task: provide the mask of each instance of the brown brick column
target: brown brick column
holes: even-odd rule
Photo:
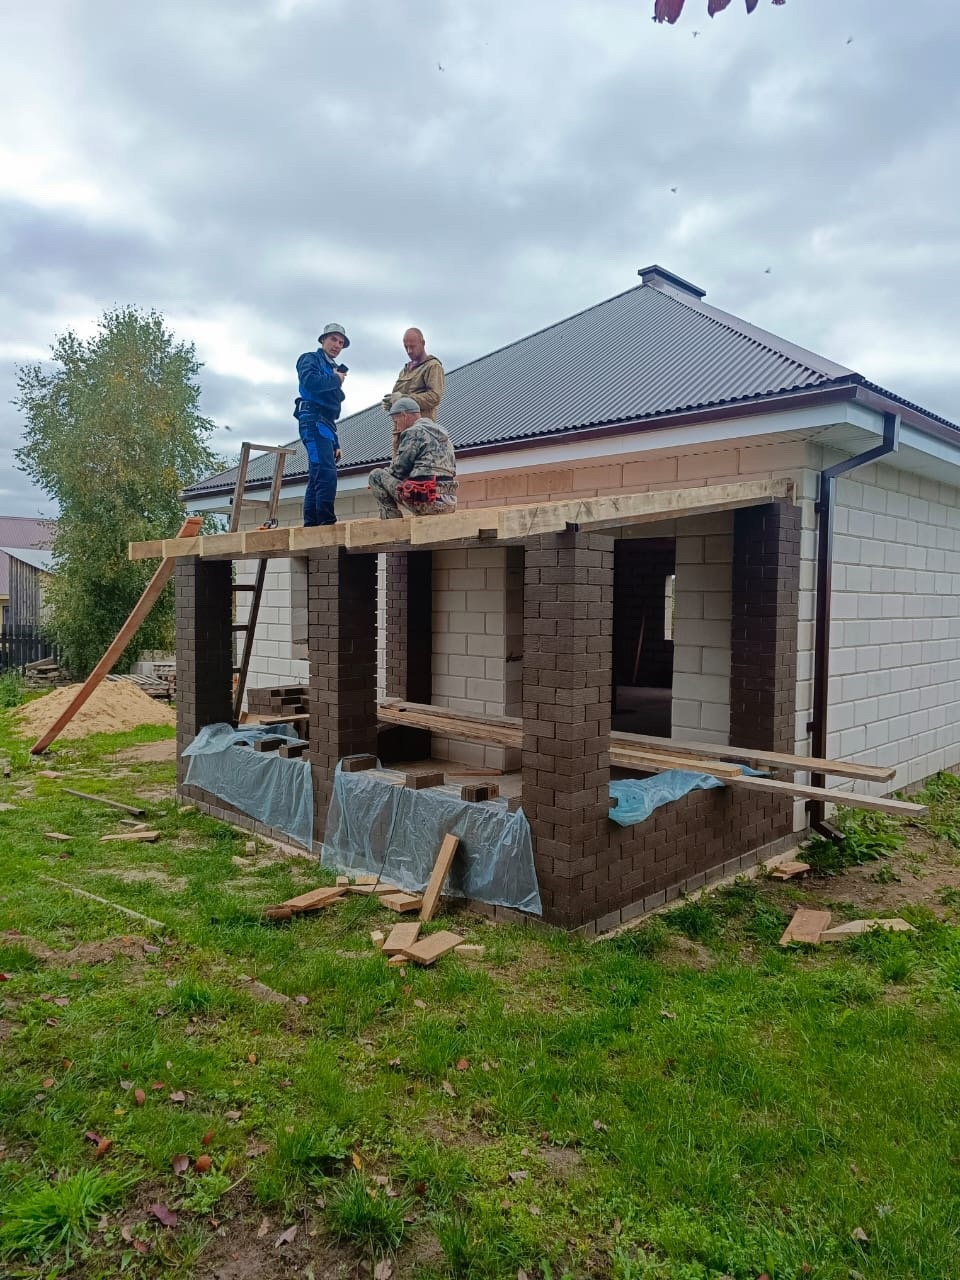
[[[614,559],[611,540],[598,535],[570,533],[532,538],[526,545],[524,580],[523,735],[522,758],[523,807],[532,827],[535,856],[545,919],[571,928],[597,917],[598,887],[607,877],[609,754]]]
[[[800,507],[783,502],[737,510],[734,525],[733,597],[730,742],[738,746],[792,752],[794,748],[796,695],[800,546]]]
[[[314,841],[322,841],[336,763],[345,755],[376,752],[376,556],[369,554],[349,555],[342,548],[311,552],[308,562],[308,647],[310,662],[310,746],[314,783]]]
[[[177,730],[178,784],[182,784],[187,762],[181,761],[180,753],[205,725],[232,721],[233,634],[232,629],[232,564],[228,561],[208,561],[191,558],[178,560],[175,575],[175,613],[177,672]]]
[[[423,703],[432,702],[432,551],[386,554],[385,583],[385,696]],[[379,733],[379,751],[385,761],[410,760],[430,756],[431,737],[428,731],[390,725]]]

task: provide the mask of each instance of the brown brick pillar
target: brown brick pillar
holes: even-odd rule
[[[345,755],[376,751],[376,557],[371,554],[350,555],[341,548],[311,552],[308,562],[308,649],[310,661],[310,747],[314,784],[314,841],[322,841],[336,763]]]
[[[232,721],[233,634],[232,629],[232,564],[228,561],[208,561],[191,558],[178,560],[175,575],[175,613],[177,672],[177,728],[178,784],[182,784],[187,762],[181,760],[180,753],[205,725]]]
[[[385,691],[387,697],[425,703],[432,702],[432,552],[387,553],[385,576]],[[390,725],[381,730],[378,739],[381,758],[386,762],[430,757],[431,736],[428,731]]]
[[[801,508],[783,501],[736,511],[734,526],[734,540],[730,742],[736,746],[790,752],[794,750],[797,663]]]
[[[606,910],[606,850],[607,846],[614,555],[611,540],[598,535],[571,533],[532,538],[526,545],[524,580],[523,732],[522,759],[523,806],[532,827],[535,858],[546,920],[571,928],[596,918]]]

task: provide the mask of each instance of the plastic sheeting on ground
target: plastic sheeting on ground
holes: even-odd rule
[[[408,892],[421,892],[426,886],[444,835],[457,835],[461,842],[444,891],[466,898],[538,914],[542,912],[528,821],[522,811],[510,813],[505,802],[464,803],[456,791],[437,788],[414,790],[387,781],[368,772],[345,773],[337,766],[321,861],[338,872],[374,874]]]
[[[609,786],[610,796],[619,802],[609,810],[609,818],[624,828],[647,820],[656,809],[681,798],[695,789],[713,789],[724,785],[723,780],[701,772],[682,770],[668,770],[643,779],[633,778],[611,781]],[[742,773],[752,776],[763,776],[762,772],[739,764]]]
[[[243,726],[235,731],[228,723],[205,726],[181,755],[190,759],[184,783],[199,787],[225,801],[255,820],[281,831],[308,849],[312,846],[314,805],[311,767],[307,760],[281,758],[276,752],[258,752],[240,745],[268,736],[298,737],[292,726]]]

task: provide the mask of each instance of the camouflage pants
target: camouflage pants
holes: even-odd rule
[[[456,510],[458,481],[454,480],[437,480],[437,498],[436,502],[402,501],[397,494],[398,486],[404,482],[397,480],[385,467],[372,470],[368,478],[368,486],[376,499],[380,509],[380,517],[384,519],[402,519],[401,508],[416,516],[450,514]]]

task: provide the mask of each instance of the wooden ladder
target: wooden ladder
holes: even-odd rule
[[[266,505],[267,516],[261,527],[272,528],[277,524],[277,513],[287,454],[295,452],[294,446],[267,446],[243,442],[232,504],[229,532],[238,532],[244,500],[244,491],[251,453],[273,453],[275,457],[274,472],[268,499],[246,499],[246,505]],[[235,600],[238,593],[252,593],[246,623],[233,623],[233,633],[243,633],[244,639],[240,663],[232,669],[237,678],[234,692],[233,717],[235,721],[239,719],[252,652],[255,630],[266,576],[267,560],[262,557],[258,562],[254,584],[232,584]]]

